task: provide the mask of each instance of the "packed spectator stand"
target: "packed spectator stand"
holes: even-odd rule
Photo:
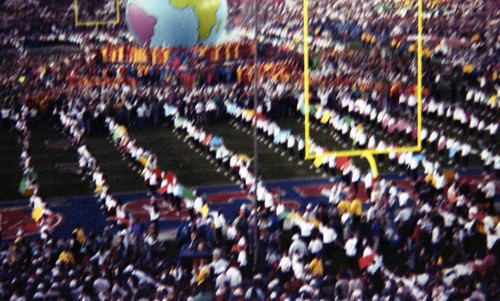
[[[412,180],[408,188],[383,179],[376,179],[347,160],[328,155],[313,163],[338,179],[331,189],[328,203],[289,210],[252,173],[249,163],[203,128],[211,122],[229,119],[234,126],[251,127],[256,113],[258,137],[279,146],[302,165],[304,142],[300,135],[273,122],[282,118],[301,118],[304,112],[303,103],[302,14],[300,1],[261,1],[259,18],[262,22],[258,55],[269,60],[259,62],[259,108],[253,108],[251,84],[253,75],[252,18],[247,1],[230,1],[229,29],[239,32],[242,40],[217,46],[188,49],[136,47],[127,35],[124,23],[96,28],[77,27],[73,22],[73,2],[59,3],[7,1],[3,3],[1,38],[3,52],[14,51],[15,60],[1,60],[2,130],[16,129],[22,148],[20,159],[33,216],[44,228],[39,238],[18,237],[2,244],[0,275],[0,298],[8,300],[409,300],[498,300],[499,292],[500,225],[494,202],[500,169],[498,134],[500,87],[498,75],[500,46],[498,1],[431,1],[424,1],[423,153],[392,153],[378,158]],[[342,144],[375,149],[415,142],[415,69],[416,1],[337,1],[332,3],[310,0],[312,124],[332,131],[332,137]],[[70,138],[79,155],[79,162],[110,222],[101,233],[87,233],[77,225],[69,239],[51,238],[49,222],[54,214],[39,195],[35,169],[30,162],[30,126],[37,126],[33,121],[50,122]],[[220,167],[235,175],[238,184],[256,195],[257,217],[252,206],[242,206],[238,216],[225,216],[208,208],[207,201],[185,191],[168,169],[161,170],[152,152],[135,143],[126,130],[148,126],[170,128],[215,160]],[[144,178],[151,195],[150,228],[130,218],[112,194],[95,158],[86,147],[85,136],[108,135],[134,169]],[[189,212],[177,230],[175,241],[159,241],[156,224],[155,202],[170,201],[173,207]],[[479,185],[472,185],[447,170],[470,167],[472,162],[479,162],[484,174]],[[41,56],[29,55],[34,46],[72,45],[84,51]],[[113,17],[115,7],[108,3],[91,16]],[[319,156],[328,150],[314,141],[310,149]],[[358,199],[358,192],[366,189],[368,197],[364,204]],[[254,233],[258,236],[258,254],[254,254]],[[11,32],[14,21],[23,24]]]

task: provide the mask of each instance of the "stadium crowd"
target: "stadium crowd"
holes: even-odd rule
[[[233,220],[216,213],[203,217],[199,214],[193,215],[178,231],[177,242],[183,245],[179,253],[171,257],[164,257],[165,246],[148,233],[143,235],[139,225],[135,222],[120,230],[113,241],[112,231],[97,237],[97,246],[86,248],[81,245],[94,243],[95,235],[83,236],[78,228],[69,244],[61,241],[54,247],[56,240],[48,238],[34,242],[26,241],[20,237],[4,254],[6,275],[13,273],[18,276],[11,286],[4,282],[5,295],[16,298],[22,295],[52,298],[63,296],[81,299],[90,298],[104,299],[109,295],[118,299],[170,296],[183,300],[191,296],[229,298],[245,297],[257,299],[286,296],[304,298],[319,296],[327,299],[333,294],[340,299],[368,299],[390,297],[421,299],[426,295],[435,298],[462,298],[472,295],[493,298],[499,293],[495,285],[498,249],[498,220],[488,213],[482,220],[481,200],[487,197],[464,182],[446,181],[441,174],[434,184],[419,178],[415,185],[414,193],[382,181],[374,185],[371,199],[373,203],[369,211],[362,214],[361,204],[342,183],[333,187],[329,203],[297,212],[286,212],[279,200],[263,203],[259,218],[259,258],[266,258],[266,262],[254,266],[252,262],[252,229],[254,217],[248,208],[242,208],[239,217]],[[69,111],[72,116],[82,116],[75,139],[88,129],[91,134],[97,127],[104,132],[104,115],[106,104],[92,99],[93,90],[83,89],[72,92],[84,101],[59,101],[51,112]],[[51,261],[29,268],[38,248],[47,252]],[[96,261],[101,258],[114,258],[104,266],[103,261],[94,268],[79,264],[76,257]],[[154,115],[137,115],[137,124],[153,123]],[[195,269],[186,268],[185,258],[194,258]],[[194,108],[182,110],[195,119],[199,119]],[[161,119],[168,123],[167,108],[162,106]],[[150,254],[144,262],[137,263],[137,254]],[[413,278],[399,278],[389,271],[403,275],[414,274]],[[494,182],[489,180],[487,191],[489,198]],[[90,110],[88,120],[84,119],[87,103]],[[67,273],[75,278],[61,279]],[[120,260],[113,262],[116,251]],[[17,275],[16,271],[33,271]],[[62,125],[70,124],[61,117]],[[159,280],[151,275],[164,275]],[[13,120],[18,117],[14,108]],[[75,242],[79,234],[80,243]]]
[[[262,36],[258,54],[273,58],[273,62],[260,68],[261,87],[259,108],[253,108],[250,84],[253,77],[250,58],[242,57],[216,63],[181,49],[170,52],[172,59],[162,64],[107,61],[101,49],[128,44],[123,24],[98,30],[74,27],[71,4],[53,9],[36,2],[5,1],[6,14],[2,15],[2,47],[15,47],[21,54],[15,62],[2,61],[2,130],[15,129],[20,132],[22,169],[28,177],[33,172],[29,156],[29,123],[41,120],[56,123],[78,149],[79,163],[95,187],[105,214],[117,218],[101,233],[87,233],[77,225],[69,239],[53,238],[47,230],[37,239],[26,239],[21,232],[14,242],[3,245],[0,255],[0,297],[12,300],[460,300],[499,300],[500,223],[493,206],[500,169],[498,126],[500,87],[498,76],[499,28],[488,24],[499,20],[496,1],[448,1],[424,1],[428,52],[424,77],[424,155],[390,153],[388,165],[396,166],[412,180],[408,186],[362,174],[358,167],[337,166],[335,157],[324,157],[319,165],[338,177],[329,193],[328,202],[290,210],[249,173],[249,167],[222,144],[206,147],[203,125],[213,121],[230,120],[249,127],[253,114],[259,114],[259,135],[289,150],[290,158],[303,158],[304,141],[273,123],[272,119],[300,116],[303,111],[301,89],[302,49],[297,39],[302,30],[300,2],[287,1],[261,1]],[[415,100],[413,82],[416,76],[412,38],[416,32],[416,2],[396,1],[387,4],[376,1],[338,1],[326,8],[323,1],[311,1],[312,54],[311,101],[315,109],[314,122],[331,130],[342,143],[377,148],[417,140],[413,132]],[[94,157],[85,146],[85,135],[108,135],[120,125],[130,128],[150,126],[171,128],[191,137],[192,142],[211,155],[227,170],[235,173],[247,189],[256,191],[258,208],[257,215],[251,206],[242,206],[236,216],[225,216],[219,211],[202,212],[198,203],[178,228],[175,241],[160,241],[155,230],[155,203],[174,199],[178,211],[184,206],[171,187],[164,198],[156,192],[163,184],[153,171],[157,165],[149,161],[145,175],[152,196],[151,228],[130,218],[111,193]],[[29,59],[26,49],[35,44],[56,41],[87,45],[84,53]],[[478,186],[460,176],[445,176],[444,166],[468,167],[472,156],[479,157],[486,174]],[[252,14],[244,12],[245,2],[231,2],[229,28],[250,24]],[[123,135],[116,141],[120,148],[127,145],[124,156],[136,162],[148,152]],[[38,194],[37,183],[33,183],[32,209],[43,204],[42,216],[51,215]],[[22,16],[26,25],[11,33],[9,25]],[[96,15],[110,16],[115,6],[108,5]],[[352,41],[362,41],[361,49],[353,50],[345,46]],[[312,148],[319,156],[326,150],[316,143]],[[368,196],[364,207],[359,197],[364,190]]]
[[[400,298],[405,300],[438,299],[497,299],[499,291],[496,279],[498,270],[499,226],[494,216],[487,215],[479,220],[480,211],[474,200],[479,197],[478,192],[473,193],[467,185],[455,183],[444,194],[423,181],[419,181],[415,193],[382,180],[372,192],[373,203],[369,210],[362,214],[361,202],[349,196],[350,192],[342,182],[335,184],[328,203],[288,212],[280,200],[263,204],[258,214],[258,262],[254,264],[251,253],[254,233],[253,211],[243,206],[237,218],[227,220],[217,211],[205,216],[199,213],[185,220],[177,231],[176,242],[181,246],[180,253],[174,252],[175,246],[166,242],[159,242],[151,232],[144,230],[138,222],[118,229],[105,229],[101,236],[90,232],[87,236],[80,227],[76,227],[70,240],[57,239],[45,236],[35,240],[27,240],[20,235],[11,246],[2,251],[2,297],[11,296],[12,300],[29,299],[42,300],[145,299],[198,300],[248,300],[281,299],[303,300],[314,299],[364,300]],[[411,275],[405,279],[395,275]]]

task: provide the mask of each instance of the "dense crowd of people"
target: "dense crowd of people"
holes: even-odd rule
[[[260,1],[259,19],[261,23],[258,55],[269,60],[259,63],[258,107],[253,106],[252,84],[253,74],[251,15],[247,1],[230,1],[228,29],[240,32],[242,41],[227,45],[182,49],[141,49],[133,46],[124,22],[99,28],[76,27],[73,2],[3,1],[0,29],[1,51],[16,50],[15,61],[1,60],[1,130],[18,130],[21,144],[20,160],[32,209],[43,229],[39,238],[28,239],[20,232],[15,240],[4,245],[0,255],[0,297],[9,300],[431,300],[495,300],[499,298],[500,222],[494,206],[500,167],[498,123],[500,90],[498,74],[500,43],[497,23],[500,18],[497,1],[424,1],[424,48],[422,153],[390,153],[385,163],[409,178],[409,186],[379,178],[344,159],[323,155],[328,150],[314,141],[307,147],[322,158],[313,164],[335,178],[327,202],[290,209],[251,172],[250,164],[203,128],[208,122],[229,121],[250,128],[256,114],[258,135],[287,152],[291,161],[304,158],[305,141],[300,135],[275,123],[279,118],[298,118],[305,113],[302,83],[302,1]],[[329,130],[340,144],[371,149],[383,149],[416,142],[415,46],[417,1],[337,1],[333,4],[310,0],[311,54],[311,123]],[[69,239],[53,238],[46,220],[53,214],[41,197],[30,157],[30,127],[38,122],[54,123],[69,138],[78,155],[78,164],[94,190],[105,214],[113,222],[101,233],[87,232],[77,225]],[[186,137],[187,141],[209,155],[255,197],[258,210],[244,204],[236,216],[225,216],[219,211],[205,210],[206,201],[198,196],[183,197],[181,185],[171,173],[161,171],[152,152],[137,144],[125,129],[147,126],[164,127]],[[151,197],[150,220],[142,223],[130,217],[119,200],[114,198],[96,159],[84,144],[86,135],[109,135],[122,153],[143,176]],[[179,211],[187,209],[189,213],[177,230],[175,241],[158,240],[158,202],[168,202]],[[83,52],[32,58],[26,49],[53,43],[75,44],[84,48]],[[113,3],[95,2],[90,10],[81,9],[80,19],[113,17],[117,10]],[[479,184],[470,182],[459,172],[449,177],[446,167],[469,168],[474,160],[484,171]],[[10,25],[21,20],[20,26],[13,31]],[[359,42],[359,49],[353,49],[350,42]],[[125,12],[125,3],[120,3],[121,14]],[[366,191],[366,201],[359,198]]]

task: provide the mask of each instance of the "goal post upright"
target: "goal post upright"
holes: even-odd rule
[[[303,32],[304,36],[303,40],[304,54],[304,90],[305,122],[305,131],[304,135],[305,149],[305,159],[314,159],[315,155],[310,155],[309,142],[310,138],[309,127],[309,69],[309,59],[308,30],[308,0],[303,0],[303,13],[304,17],[303,24]]]
[[[73,0],[74,6],[75,22],[75,26],[96,26],[111,25],[115,25],[119,23],[120,19],[120,17],[119,0],[115,0],[116,16],[116,18],[112,20],[104,20],[84,21],[80,21],[79,18],[78,0]]]
[[[376,166],[372,155],[407,152],[420,152],[422,149],[422,138],[421,134],[422,130],[422,66],[423,44],[422,40],[423,34],[423,0],[418,0],[418,14],[417,21],[418,25],[417,44],[417,129],[417,144],[409,146],[397,146],[379,150],[375,149],[336,150],[317,155],[310,152],[310,120],[309,115],[310,111],[309,94],[309,48],[308,33],[309,29],[308,24],[308,0],[303,0],[303,27],[304,35],[303,39],[304,55],[304,124],[305,150],[305,159],[312,159],[329,155],[352,157],[358,156],[367,158],[370,164],[373,174],[377,173]]]

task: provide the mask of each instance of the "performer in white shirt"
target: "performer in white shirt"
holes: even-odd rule
[[[360,179],[361,179],[361,174],[359,169],[355,167],[352,167],[352,175],[351,173],[352,182],[354,186],[354,196],[352,197],[356,198],[358,196]]]

